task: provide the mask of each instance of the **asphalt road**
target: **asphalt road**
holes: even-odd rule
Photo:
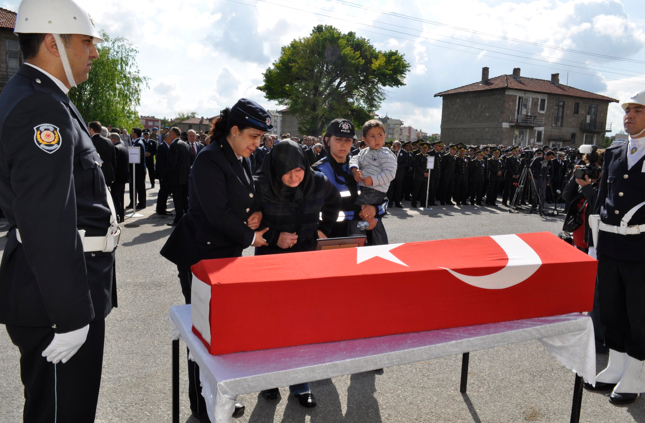
[[[533,341],[471,353],[468,394],[459,394],[461,356],[455,356],[386,369],[382,374],[371,372],[319,381],[311,384],[319,405],[310,411],[300,407],[294,398],[288,396],[288,388],[281,388],[281,400],[271,402],[258,398],[258,392],[238,397],[246,406],[246,415],[233,421],[241,423],[275,423],[470,422],[569,422],[574,374],[562,367],[537,341]],[[119,306],[107,319],[103,378],[96,422],[169,422],[171,414],[171,347],[168,308],[183,303],[175,267],[160,256],[159,251],[172,229],[166,225],[171,219],[153,214],[157,190],[148,190],[147,208],[141,211],[142,217],[127,218],[121,244],[117,252],[117,269]],[[391,243],[545,231],[557,234],[562,226],[562,217],[543,218],[536,215],[510,214],[504,208],[465,207],[438,207],[431,211],[393,208],[384,221]],[[0,334],[0,422],[20,422],[22,417],[23,394],[19,376],[19,354],[2,328]],[[581,422],[645,422],[645,398],[628,407],[611,406],[604,395],[584,392]],[[185,348],[181,348],[182,423],[190,414],[186,391]],[[0,220],[0,249],[5,248],[6,220]],[[598,355],[597,366],[600,370],[606,366],[607,355]]]

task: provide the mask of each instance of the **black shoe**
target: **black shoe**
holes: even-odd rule
[[[403,206],[400,202],[396,202],[398,203],[395,203],[395,207],[399,208],[403,208]]]
[[[278,388],[272,388],[274,389],[270,389],[261,391],[261,395],[264,399],[271,400],[275,400],[279,398],[280,393]]]
[[[589,383],[585,382],[584,384],[584,388],[589,391],[594,392],[599,392],[610,391],[614,389],[616,385],[616,383],[610,383],[596,382],[595,387]]]
[[[136,206],[136,210],[146,209],[144,208],[148,207],[144,204],[139,204]]]
[[[197,414],[193,412],[191,416],[186,422],[187,423],[192,423],[196,422],[203,423],[210,423],[210,420],[207,414]]]
[[[456,204],[453,202],[447,202],[446,205],[453,206]]]
[[[173,223],[175,222],[172,223],[168,223],[165,225],[173,227],[177,226],[177,223]]]
[[[640,394],[636,393],[612,393],[611,395],[607,394],[609,397],[609,402],[614,405],[627,405],[632,403],[636,401]]]
[[[440,202],[440,205],[444,206],[447,204],[444,202]]]
[[[503,202],[502,205],[505,207],[509,207],[507,203]]]
[[[235,409],[232,415],[233,418],[238,418],[242,416],[243,416],[245,410],[245,406],[241,403],[239,401],[235,401]]]
[[[168,216],[172,216],[175,215],[171,212],[166,212],[168,211],[161,212],[157,211],[156,213],[157,215]]]
[[[300,405],[306,408],[314,408],[317,404],[314,396],[313,393],[306,393],[304,394],[296,395],[299,401]]]
[[[133,206],[134,205],[130,204],[124,208],[128,209],[131,209]]]
[[[417,203],[416,202],[412,202],[411,205],[411,207],[415,208],[417,207]]]

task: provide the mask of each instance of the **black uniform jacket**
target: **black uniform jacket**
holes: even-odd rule
[[[252,213],[260,210],[261,206],[255,194],[252,176],[250,184],[243,173],[242,166],[225,138],[215,140],[201,151],[197,157],[190,173],[189,194],[189,209],[172,233],[161,251],[162,255],[179,266],[188,267],[204,259],[235,257],[241,256],[243,249],[249,247],[253,241],[254,233],[245,223]]]
[[[512,180],[514,175],[521,175],[521,159],[519,157],[511,156],[506,158],[504,162],[504,169],[505,171],[504,176],[506,180]]]
[[[486,163],[484,160],[472,159],[469,163],[468,167],[469,177],[469,182],[482,182],[485,180],[486,170]]]
[[[419,153],[414,156],[413,164],[414,170],[414,180],[426,180],[427,178],[426,173],[429,173],[429,170],[427,168],[427,161],[428,155]]]
[[[132,141],[134,147],[138,147],[140,150],[140,157],[141,159],[140,163],[134,165],[136,174],[136,176],[145,178],[146,172],[146,163],[145,158],[146,146],[145,141],[142,137]]]
[[[502,181],[504,178],[504,166],[501,159],[493,157],[488,159],[488,164],[489,180],[494,181]],[[497,172],[501,172],[500,176]]]
[[[433,149],[433,150],[428,153],[428,155],[435,158],[434,161],[434,166],[432,170],[430,172],[430,177],[436,181],[437,179],[441,177],[441,167],[442,157],[441,153],[440,153]]]
[[[456,156],[451,155],[448,153],[442,156],[441,161],[441,179],[445,181],[450,181],[455,178],[456,160]]]
[[[628,142],[617,144],[606,149],[603,161],[602,175],[597,199],[594,214],[600,214],[601,221],[609,225],[620,226],[621,220],[629,210],[645,200],[645,185],[644,158],[637,162],[632,168],[628,170],[627,154]],[[645,233],[636,235],[621,235],[600,231],[596,248],[599,253],[619,260],[645,262]],[[645,205],[630,219],[629,226],[645,224]],[[592,242],[591,237],[587,239]]]
[[[187,142],[176,139],[170,146],[168,156],[167,166],[165,170],[164,181],[170,186],[184,185],[188,183],[191,165],[190,160],[190,148]]]
[[[116,156],[113,143],[108,139],[96,133],[92,138],[92,141],[103,162],[101,166],[105,181],[109,185],[114,182],[115,178]]]
[[[165,183],[164,176],[168,165],[169,145],[163,140],[158,147],[156,159],[156,173],[157,177],[160,181],[164,180]]]
[[[456,156],[455,167],[455,180],[460,181],[469,179],[469,161],[468,157],[464,157]]]
[[[119,143],[114,144],[114,150],[116,154],[115,180],[114,184],[120,185],[121,184],[125,184],[130,181],[129,168],[129,153],[127,148],[122,141],[117,142]]]
[[[101,161],[80,113],[53,81],[37,69],[24,64],[16,75],[9,81],[0,95],[0,205],[11,228],[0,267],[0,323],[32,327],[52,326],[60,334],[78,329],[97,319],[106,317],[117,298],[113,282],[114,253],[84,253],[79,230],[86,230],[86,236],[105,236],[110,225],[110,214],[104,177],[99,167]],[[15,228],[19,228],[22,243],[17,241]]]

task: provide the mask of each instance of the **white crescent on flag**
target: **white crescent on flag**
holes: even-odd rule
[[[516,235],[500,235],[491,237],[505,252],[508,257],[508,263],[504,268],[490,275],[478,276],[470,276],[461,274],[446,268],[441,268],[449,271],[453,276],[466,283],[473,286],[484,289],[505,289],[523,282],[533,275],[542,265],[542,261],[536,252],[524,241]]]

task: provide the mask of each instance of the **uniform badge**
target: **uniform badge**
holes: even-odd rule
[[[271,125],[271,120],[272,119],[268,118],[267,117],[266,122],[267,127]]]
[[[58,127],[50,124],[42,124],[34,127],[35,133],[34,140],[37,146],[42,150],[50,154],[51,154],[58,150],[61,146],[61,136]]]

